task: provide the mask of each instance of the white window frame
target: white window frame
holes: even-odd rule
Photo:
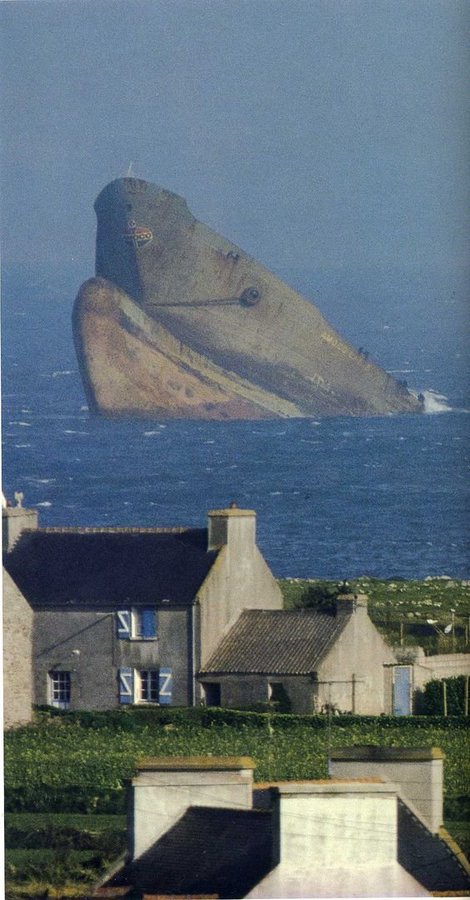
[[[48,686],[49,702],[52,707],[59,709],[69,709],[71,705],[72,684],[71,671],[67,670],[62,670],[54,669],[49,671],[48,676]]]
[[[134,693],[135,703],[144,704],[158,705],[160,701],[159,696],[160,670],[150,668],[148,669],[136,669],[134,681]],[[144,692],[148,696],[143,696]]]

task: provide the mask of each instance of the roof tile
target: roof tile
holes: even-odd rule
[[[290,674],[294,675],[307,674],[314,672],[320,660],[342,631],[349,618],[348,614],[335,615],[334,610],[301,609],[297,610],[245,610],[221,642],[201,674]]]

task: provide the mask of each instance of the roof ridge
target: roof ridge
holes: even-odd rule
[[[168,527],[136,526],[47,526],[34,529],[24,529],[22,533],[28,533],[39,534],[43,533],[70,534],[84,534],[107,533],[111,534],[132,533],[149,533],[153,534],[162,533],[169,533],[180,534],[195,531],[205,531],[204,527],[190,526],[172,526]]]

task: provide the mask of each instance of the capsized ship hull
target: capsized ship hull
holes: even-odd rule
[[[77,354],[90,408],[99,414],[156,416],[166,418],[235,419],[339,415],[377,415],[421,411],[421,403],[384,370],[370,362],[339,336],[314,306],[243,251],[195,219],[181,197],[139,179],[125,178],[109,183],[94,203],[97,217],[96,277],[84,283],[75,302],[73,324]]]

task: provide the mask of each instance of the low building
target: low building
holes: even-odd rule
[[[148,759],[141,761],[129,792],[128,857],[104,878],[94,894],[98,898],[188,897],[261,898],[430,896],[430,890],[465,891],[470,887],[468,865],[457,848],[411,807],[405,784],[398,786],[387,779],[388,772],[321,780],[257,785],[253,783],[253,762],[247,758]],[[419,773],[424,792],[431,772],[425,767],[429,757],[442,767],[442,754],[428,752],[423,772]],[[417,757],[406,761],[421,771],[423,761]]]
[[[245,610],[226,635],[200,673],[200,680],[208,696],[216,699],[224,706],[249,706],[261,701],[277,700],[281,706],[295,713],[312,713],[330,710],[375,715],[386,712],[389,699],[385,694],[386,666],[393,666],[396,661],[392,650],[383,639],[368,616],[366,595],[339,595],[332,604],[324,608],[287,610]]]

